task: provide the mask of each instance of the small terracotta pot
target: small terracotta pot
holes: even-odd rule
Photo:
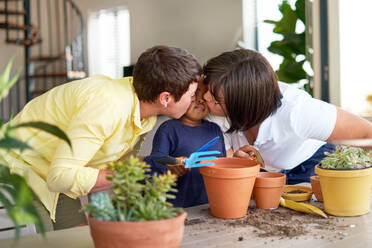
[[[270,172],[260,172],[256,179],[253,191],[253,196],[255,200],[257,207],[263,209],[275,209],[279,206],[280,198],[282,194],[284,186],[286,182],[286,175],[282,173]]]
[[[244,217],[246,215],[252,192],[256,176],[258,175],[260,169],[260,165],[257,161],[241,158],[219,158],[208,162],[214,162],[214,166],[199,167],[200,172],[203,176],[204,183],[206,188],[207,194],[212,215],[219,218],[231,219]]]
[[[183,211],[177,217],[163,220],[145,221],[132,222],[120,221],[102,221],[89,217],[89,224],[92,237],[96,248],[114,248],[119,247],[142,248],[151,248],[156,247],[160,248],[165,247],[179,247],[182,240],[184,229],[184,223],[187,213]]]
[[[310,179],[311,184],[312,188],[312,190],[317,200],[317,201],[322,202],[323,202],[323,198],[321,189],[319,177],[317,176],[311,176]]]

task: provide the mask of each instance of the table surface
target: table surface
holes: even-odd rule
[[[185,209],[188,214],[184,235],[181,247],[285,247],[299,247],[303,248],[310,247],[372,247],[372,213],[357,217],[335,217],[331,216],[327,219],[316,216],[296,212],[292,210],[280,207],[275,210],[264,210],[258,209],[251,205],[246,217],[242,219],[232,220],[225,220],[216,218],[210,215],[208,204],[199,206]],[[32,247],[77,248],[94,247],[88,226],[84,226],[47,233],[45,240],[39,234],[26,236],[22,236],[17,247]],[[0,240],[0,247],[11,247],[13,243],[13,239]],[[282,232],[268,232],[269,228],[271,230],[285,230]],[[312,204],[322,207],[322,204],[311,201]],[[268,222],[263,221],[255,222],[255,218],[261,220],[267,219]],[[294,235],[302,232],[302,235]]]

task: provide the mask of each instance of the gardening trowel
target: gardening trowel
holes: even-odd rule
[[[319,215],[325,218],[329,218],[328,217],[323,211],[316,207],[312,205],[304,203],[292,201],[292,200],[285,199],[281,197],[280,201],[280,205],[283,207],[285,207],[296,211],[313,214],[315,215]]]
[[[190,168],[213,165],[213,163],[198,163],[202,161],[216,159],[218,158],[214,156],[204,157],[202,156],[211,155],[217,155],[221,153],[218,151],[208,151],[208,149],[218,142],[220,138],[221,137],[217,136],[205,144],[195,152],[191,154],[188,158],[184,157],[177,157],[177,158],[170,156],[165,156],[160,158],[155,161],[157,162],[166,165],[167,167],[178,166],[185,166],[185,168]]]

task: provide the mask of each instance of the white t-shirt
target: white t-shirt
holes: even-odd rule
[[[282,104],[275,113],[271,115],[261,123],[255,143],[253,145],[257,147],[264,160],[266,169],[273,171],[279,171],[283,169],[292,169],[312,156],[325,142],[329,137],[334,129],[337,117],[337,110],[335,106],[313,98],[306,92],[297,88],[295,85],[291,85],[279,82],[279,86],[283,96],[281,100]],[[227,135],[225,139],[226,149],[233,148],[234,152],[237,147],[248,143],[241,131]],[[223,127],[221,126],[222,131],[227,131],[225,122]],[[217,121],[218,125],[222,122]]]

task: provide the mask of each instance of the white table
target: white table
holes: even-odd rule
[[[308,229],[308,234],[292,238],[268,237],[258,237],[259,231],[254,227],[249,225],[233,227],[229,224],[237,220],[225,220],[214,218],[209,214],[208,205],[203,205],[186,209],[188,215],[187,219],[188,223],[185,228],[184,238],[181,247],[268,247],[299,247],[303,248],[312,247],[372,247],[372,213],[359,217],[337,218],[333,218],[334,224],[334,230],[320,230],[315,226],[304,224]],[[18,247],[31,247],[76,248],[94,247],[90,234],[88,226],[84,226],[47,233],[45,241],[40,235],[33,235],[21,237]],[[5,248],[12,247],[13,239],[0,240],[0,247]],[[279,213],[287,213],[293,210],[281,208],[277,210]],[[301,221],[301,216],[306,216],[291,212]]]

